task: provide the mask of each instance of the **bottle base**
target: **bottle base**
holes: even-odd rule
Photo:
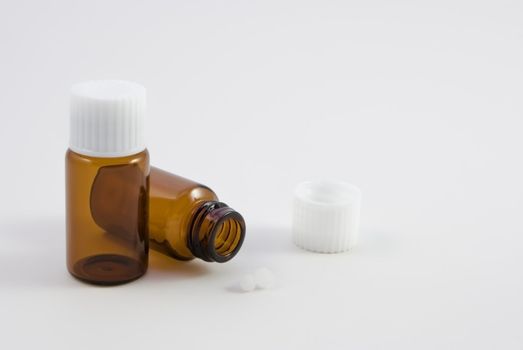
[[[127,283],[135,280],[142,276],[146,271],[146,265],[135,259],[126,256],[114,254],[104,254],[100,255],[90,256],[80,260],[74,264],[73,269],[69,271],[74,277],[84,282],[92,284],[109,286]]]

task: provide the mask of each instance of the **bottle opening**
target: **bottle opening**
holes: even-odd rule
[[[240,241],[242,235],[242,231],[241,224],[237,220],[233,218],[229,218],[220,224],[216,229],[217,233],[215,237],[214,244],[214,248],[217,254],[221,256],[226,256],[234,252],[238,245]]]
[[[188,245],[192,252],[195,256],[206,261],[225,262],[233,258],[241,248],[245,235],[245,222],[242,216],[237,212],[223,203],[219,202],[206,202],[197,212],[192,223],[191,228]]]

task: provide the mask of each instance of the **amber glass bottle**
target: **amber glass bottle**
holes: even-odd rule
[[[121,81],[94,81],[75,85],[72,90],[70,147],[66,155],[66,221],[67,243],[67,266],[70,273],[77,278],[94,284],[111,285],[128,282],[141,276],[147,271],[148,255],[148,228],[149,156],[143,142],[143,118],[145,107],[145,89],[138,84]]]
[[[225,262],[234,257],[241,247],[245,236],[246,229],[243,217],[237,212],[220,201],[212,190],[205,186],[151,166],[150,179],[150,197],[149,228],[151,248],[178,259],[183,260],[198,258],[211,262]]]

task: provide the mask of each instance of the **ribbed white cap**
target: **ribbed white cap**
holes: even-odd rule
[[[359,224],[361,192],[357,187],[344,182],[318,181],[320,182],[303,182],[296,187],[294,195],[293,214],[293,240],[296,245],[307,250],[323,253],[336,253],[349,250],[357,244]]]
[[[139,153],[145,149],[144,138],[144,121],[146,102],[146,89],[138,83],[116,80],[102,80],[79,83],[73,86],[71,92],[70,129],[70,150],[85,155],[96,157],[121,157]]]

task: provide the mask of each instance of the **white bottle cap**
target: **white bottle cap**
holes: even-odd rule
[[[90,81],[77,84],[72,87],[71,94],[70,129],[70,149],[74,152],[93,157],[121,157],[139,153],[145,149],[144,138],[144,121],[146,101],[146,91],[144,87],[137,83],[115,80],[101,80],[99,81]]]
[[[357,244],[358,238],[361,192],[357,187],[343,182],[321,181],[317,182],[303,182],[296,187],[294,195],[293,216],[293,239],[295,244],[303,249],[323,253],[336,253],[349,250]]]

